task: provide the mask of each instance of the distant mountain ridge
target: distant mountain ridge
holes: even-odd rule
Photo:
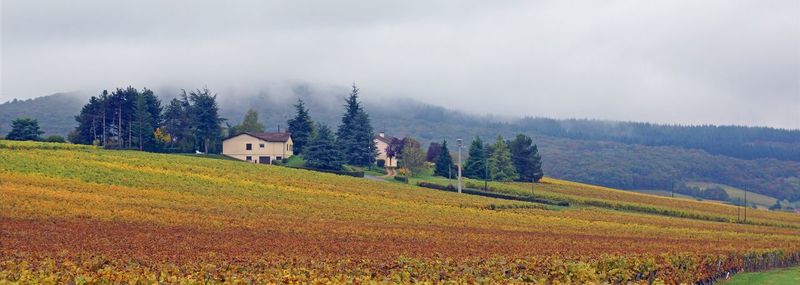
[[[476,136],[491,139],[499,135],[509,138],[518,133],[525,133],[533,137],[543,155],[545,175],[559,178],[625,189],[668,189],[680,181],[703,181],[726,184],[783,199],[800,200],[800,131],[759,127],[709,126],[669,126],[644,123],[585,120],[559,120],[543,118],[523,118],[505,121],[489,117],[482,117],[406,99],[389,99],[373,100],[364,94],[364,103],[376,131],[384,131],[393,136],[412,135],[424,143],[446,139],[455,145],[455,138],[463,138],[467,142]],[[251,95],[233,98],[219,97],[221,115],[232,124],[238,123],[250,107],[259,112],[261,121],[271,130],[284,129],[294,110],[291,106],[299,98],[304,100],[314,120],[325,123],[334,128],[339,125],[344,93],[317,92],[309,88],[296,88],[290,96]],[[73,117],[88,100],[89,96],[72,93],[61,93],[34,99],[0,104],[0,135],[8,132],[11,120],[17,117],[30,117],[38,119],[43,130],[49,134],[66,135],[76,124]]]

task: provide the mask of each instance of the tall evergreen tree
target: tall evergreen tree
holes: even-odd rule
[[[435,166],[434,175],[446,177],[450,178],[452,176],[453,162],[451,155],[447,146],[447,140],[443,141],[439,150],[439,154]]]
[[[536,144],[533,144],[531,159],[532,163],[533,181],[536,182],[540,181],[543,177],[544,176],[542,168],[542,159],[538,151],[538,148]]]
[[[263,124],[258,121],[258,112],[250,108],[245,115],[243,120],[241,124],[237,125],[235,129],[237,133],[252,132],[264,132],[265,128]]]
[[[139,150],[144,150],[145,146],[153,143],[152,135],[155,129],[153,127],[153,119],[147,109],[147,103],[145,98],[146,97],[140,94],[136,99],[134,107],[135,120],[133,123],[133,131],[138,140],[138,144]]]
[[[293,152],[296,154],[302,154],[306,146],[314,135],[314,124],[309,114],[309,110],[305,106],[304,102],[300,99],[298,99],[298,103],[294,105],[296,112],[295,117],[291,119],[287,122],[293,143]]]
[[[518,175],[518,180],[523,181],[537,181],[542,178],[541,162],[541,158],[538,153],[538,149],[533,144],[531,138],[522,134],[518,134],[514,140],[508,142],[512,160]]]
[[[508,146],[501,136],[498,137],[495,143],[491,148],[492,152],[488,160],[488,169],[489,175],[492,180],[503,181],[511,181],[519,176],[518,175],[513,164]]]
[[[83,106],[80,113],[74,118],[78,124],[75,129],[74,135],[71,139],[71,143],[82,144],[92,144],[101,138],[106,126],[103,119],[104,114],[102,111],[102,105],[106,103],[102,101],[97,96],[92,96],[87,104]],[[107,95],[107,90],[102,92]]]
[[[486,170],[486,159],[485,154],[484,145],[480,137],[476,137],[472,142],[469,149],[469,156],[464,166],[463,171],[463,175],[467,177],[478,179],[484,179]]]
[[[38,121],[34,119],[28,118],[18,118],[12,121],[12,129],[5,138],[11,140],[25,141],[30,140],[36,141],[41,140],[40,135],[44,133],[39,128]]]
[[[181,151],[192,151],[195,144],[191,127],[192,123],[189,108],[190,110],[190,103],[188,99],[188,96],[184,90],[179,98],[173,98],[166,107],[163,114],[164,124],[165,131],[171,139],[167,144],[171,148],[176,148]]]
[[[157,150],[157,145],[155,141],[154,132],[161,124],[161,115],[162,109],[160,100],[154,94],[150,89],[145,89],[140,93],[138,94],[134,103],[134,119],[132,123],[132,132],[137,140],[137,143],[140,150]]]
[[[365,166],[374,163],[377,153],[377,149],[373,139],[374,135],[368,114],[362,108],[358,99],[359,89],[353,84],[350,96],[346,99],[345,112],[342,117],[342,121],[337,132],[337,143],[341,149],[341,153],[345,156],[347,163],[354,165]]]
[[[224,120],[218,116],[219,109],[216,100],[216,94],[212,95],[209,89],[203,89],[190,92],[189,99],[192,104],[190,111],[191,117],[193,124],[192,128],[198,144],[208,154],[211,144],[215,145],[220,140],[221,132],[221,124]]]
[[[344,162],[335,141],[332,133],[326,125],[318,125],[315,136],[311,139],[305,150],[306,164],[309,167],[321,169],[340,170]]]

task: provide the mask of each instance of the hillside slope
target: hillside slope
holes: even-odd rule
[[[136,279],[166,282],[321,282],[404,282],[453,280],[463,282],[615,282],[621,280],[644,282],[652,276],[671,284],[701,280],[732,269],[767,264],[744,254],[750,252],[787,263],[800,260],[799,216],[782,213],[759,212],[754,217],[766,223],[751,225],[680,218],[587,206],[552,211],[525,206],[535,204],[448,193],[405,185],[271,166],[256,165],[233,161],[130,151],[110,151],[72,145],[0,141],[0,244],[0,279],[25,280],[29,282],[90,280],[112,282]],[[651,196],[554,180],[563,198],[605,201],[640,201]],[[657,198],[669,209],[719,215],[730,215],[725,205],[692,203],[692,208],[683,208],[686,201]],[[513,190],[517,184],[492,184]]]
[[[525,119],[505,121],[494,118],[480,117],[408,100],[371,100],[366,96],[365,103],[376,131],[386,130],[389,135],[399,136],[412,135],[424,143],[446,139],[452,142],[457,138],[471,139],[477,136],[492,139],[499,134],[509,138],[519,133],[530,135],[538,145],[544,159],[543,167],[548,176],[623,189],[643,189],[668,190],[681,181],[703,181],[725,184],[781,199],[800,200],[800,162],[770,158],[744,159],[721,155],[713,155],[701,149],[680,147],[693,141],[689,139],[671,144],[652,141],[643,141],[641,126],[634,139],[624,140],[624,125],[630,123],[540,119]],[[236,124],[249,108],[255,108],[260,114],[261,121],[272,131],[285,126],[286,119],[292,116],[293,108],[288,108],[295,98],[303,98],[316,121],[339,126],[341,103],[339,94],[298,87],[290,97],[262,96],[239,96],[232,98],[220,95],[221,116]],[[8,128],[12,117],[23,115],[38,118],[47,134],[67,134],[75,124],[73,117],[88,99],[73,95],[58,94],[28,101],[0,104],[0,134]],[[757,145],[785,145],[779,153],[799,154],[792,151],[800,142],[793,139],[797,132],[764,128],[727,128],[716,140],[734,140],[739,142],[737,130],[741,130],[742,136],[752,140],[760,133],[768,134]],[[597,124],[605,126],[597,130],[609,130],[606,137],[595,131],[587,131]],[[688,132],[689,128],[674,127],[677,133]],[[664,131],[662,127],[654,126],[654,131]],[[657,146],[648,146],[636,143],[649,143]]]

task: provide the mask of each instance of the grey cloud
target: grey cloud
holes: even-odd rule
[[[367,97],[409,97],[455,109],[512,116],[579,117],[671,123],[765,125],[800,129],[800,5],[798,1],[491,1],[39,1],[7,0],[2,2],[2,78],[0,101],[38,96],[61,91],[84,90],[91,92],[123,85],[199,87],[205,85],[220,90],[220,96],[258,92],[262,88],[299,81],[326,86],[344,86],[356,79]]]

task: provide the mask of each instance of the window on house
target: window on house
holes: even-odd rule
[[[252,150],[252,144],[248,143],[247,145],[246,143],[246,150]]]
[[[248,161],[252,161],[252,156],[246,156],[246,160]]]
[[[294,145],[288,144],[287,145],[287,151],[291,151],[293,146]]]
[[[265,149],[265,144],[261,143],[260,145],[259,143],[259,147],[263,149],[264,147]]]

